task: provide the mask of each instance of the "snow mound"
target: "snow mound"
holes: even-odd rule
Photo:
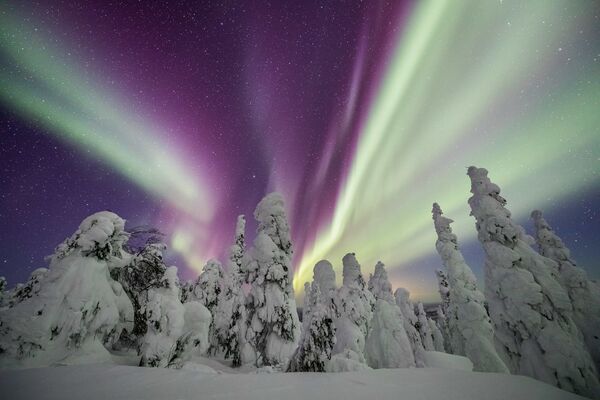
[[[430,368],[438,368],[459,370],[466,371],[473,371],[473,365],[471,361],[466,357],[454,355],[449,354],[435,351],[424,351],[426,366]]]
[[[139,399],[152,400],[175,399],[228,399],[261,400],[279,398],[294,400],[331,398],[348,400],[376,398],[380,400],[442,399],[449,400],[500,400],[513,399],[574,400],[583,398],[527,377],[504,374],[469,372],[457,370],[420,368],[402,369],[384,369],[334,374],[320,373],[225,374],[215,374],[211,371],[180,370],[121,366],[91,365],[3,371],[0,377],[0,392],[4,398],[15,400],[38,398],[62,400]]]

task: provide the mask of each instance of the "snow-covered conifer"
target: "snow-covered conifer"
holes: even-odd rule
[[[404,288],[398,288],[394,293],[395,300],[403,316],[403,324],[412,348],[415,361],[417,367],[425,367],[425,360],[424,349],[420,334],[417,328],[418,324],[418,319],[415,313],[413,304],[410,300],[410,294],[408,290]]]
[[[354,253],[348,253],[343,258],[343,285],[338,291],[336,299],[336,306],[339,317],[335,320],[337,340],[334,350],[336,354],[347,354],[351,351],[352,358],[365,362],[364,353],[365,340],[369,330],[369,324],[371,320],[375,303],[374,297],[368,290],[360,269],[360,265],[357,260]]]
[[[553,260],[558,264],[558,275],[560,283],[567,292],[573,307],[573,320],[581,331],[587,346],[596,365],[596,369],[600,372],[600,286],[596,283],[589,280],[584,269],[578,267],[570,255],[570,251],[544,218],[541,211],[535,209],[531,214],[536,232],[535,238],[538,245],[540,254]]]
[[[450,353],[448,354],[453,354],[452,351],[449,331],[448,324],[448,320],[440,304],[437,309],[437,317],[436,322],[443,336],[445,352]]]
[[[205,265],[202,272],[197,279],[191,294],[188,296],[188,300],[198,301],[208,309],[213,317],[210,329],[209,336],[211,345],[209,351],[210,353],[214,354],[220,349],[219,339],[216,334],[216,326],[215,326],[217,310],[219,306],[219,302],[222,298],[221,293],[223,289],[224,279],[224,272],[219,261],[211,259]]]
[[[303,329],[298,348],[290,365],[290,371],[301,371],[324,372],[328,362],[331,358],[336,339],[335,330],[331,308],[327,307],[327,302],[322,299],[318,283],[313,282],[311,286],[308,282],[305,286],[306,293],[305,298],[304,309],[308,311],[307,314],[303,314]]]
[[[42,281],[48,272],[48,268],[37,268],[31,273],[27,282],[23,284],[19,284],[11,290],[6,292],[4,304],[8,307],[12,307],[32,297],[38,293],[40,289]]]
[[[557,268],[556,263],[534,251],[525,240],[523,228],[512,221],[510,212],[505,208],[506,200],[500,196],[500,188],[488,178],[486,169],[469,166],[468,173],[471,180],[471,197],[468,201],[475,219],[479,240],[482,244],[486,255],[486,294],[490,315],[494,325],[497,342],[511,372],[530,376],[573,392],[591,397],[600,397],[600,389],[593,360],[583,342],[581,333],[573,321],[571,302],[566,292],[552,274]]]
[[[446,313],[447,315],[450,302],[450,298],[449,293],[450,290],[448,280],[448,275],[445,270],[437,269],[435,272],[438,282],[438,291],[440,295],[442,301],[440,305],[445,315]]]
[[[109,357],[103,345],[112,345],[119,337],[123,329],[131,330],[133,326],[133,307],[119,283],[111,279],[109,271],[121,267],[128,262],[130,255],[125,252],[122,247],[128,236],[124,229],[124,221],[114,213],[104,211],[87,217],[72,236],[59,245],[50,260],[50,266],[40,283],[39,290],[13,307],[0,311],[0,321],[4,331],[0,338],[0,365],[8,365],[16,361],[22,365],[45,365],[62,360],[79,351]]]
[[[211,323],[211,315],[207,308],[197,301],[190,301],[183,304],[184,312],[184,322],[182,332],[175,344],[171,349],[168,358],[168,368],[182,368],[187,361],[194,356],[203,356],[209,348],[209,331]]]
[[[337,294],[336,281],[336,276],[332,264],[326,260],[321,260],[316,263],[313,269],[313,282],[316,282],[319,286],[322,302],[332,309],[333,313],[331,314],[335,317],[337,313],[335,302],[335,298]]]
[[[441,331],[439,327],[434,319],[428,318],[428,321],[434,345],[435,350],[439,352],[445,352],[444,339]]]
[[[169,267],[165,271],[157,287],[151,287],[148,291],[148,298],[145,308],[145,318],[147,322],[147,331],[142,344],[140,366],[159,367],[167,367],[172,357],[172,351],[176,348],[177,340],[182,336],[185,322],[185,309],[180,299],[177,271],[177,267]]]
[[[508,372],[506,366],[496,351],[494,344],[494,334],[491,321],[484,306],[484,296],[477,288],[475,276],[465,261],[458,247],[457,238],[450,225],[454,221],[444,216],[439,205],[434,202],[432,210],[434,225],[438,238],[436,242],[436,248],[447,271],[447,286],[449,290],[441,290],[447,297],[449,301],[447,308],[449,337],[452,350],[454,354],[467,356],[473,363],[475,371],[490,372]]]
[[[375,307],[370,325],[370,329],[366,338],[365,353],[368,365],[374,368],[398,368],[415,367],[415,361],[412,347],[404,327],[404,318],[399,307],[396,305],[389,279],[383,263],[378,262],[369,280],[369,289],[376,299]]]
[[[423,305],[420,301],[417,306],[417,314],[418,322],[416,327],[419,332],[425,350],[430,351],[434,351],[435,347],[433,341],[432,333],[430,327]]]
[[[240,328],[241,363],[254,363],[259,366],[277,365],[286,369],[299,340],[300,328],[292,283],[291,257],[293,253],[291,243],[289,228],[281,195],[273,193],[263,198],[256,208],[254,215],[258,223],[258,233],[253,245],[243,262],[242,271],[250,287],[250,292],[246,303],[247,321],[246,327]]]

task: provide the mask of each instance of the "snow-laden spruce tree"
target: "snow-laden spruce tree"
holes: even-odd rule
[[[144,317],[147,324],[146,334],[142,337],[140,350],[141,358],[139,366],[181,368],[188,359],[195,355],[204,355],[209,347],[209,329],[211,322],[211,315],[207,308],[198,301],[192,301],[182,304],[180,300],[180,290],[176,267],[168,267],[164,272],[157,284],[150,287],[147,292],[147,300],[143,305]]]
[[[149,289],[159,287],[167,268],[163,260],[163,252],[166,248],[165,243],[149,243],[141,248],[132,258],[130,262],[122,268],[115,269],[111,272],[111,276],[120,283],[131,301],[134,309],[134,326],[128,338],[120,338],[130,343],[134,347],[139,348],[142,339],[147,332],[146,307],[148,300],[148,293]]]
[[[505,208],[506,200],[500,196],[500,188],[489,180],[486,168],[468,167],[468,174],[471,180],[471,197],[468,201],[475,219],[478,237],[485,251],[486,287],[485,292],[499,350],[511,372],[530,376],[573,392],[595,398],[600,397],[600,389],[593,361],[583,342],[581,333],[572,319],[572,306],[567,293],[553,276],[556,266],[555,262],[535,252],[524,239],[524,230],[512,220],[510,212]]]
[[[447,320],[451,346],[454,354],[467,356],[473,363],[475,371],[508,373],[508,369],[496,351],[494,343],[494,333],[491,322],[484,305],[485,299],[483,295],[477,288],[476,278],[472,271],[466,263],[458,247],[457,238],[450,225],[454,221],[444,216],[439,205],[434,202],[432,210],[434,225],[438,238],[436,242],[436,248],[447,271],[447,286],[449,290],[440,291],[446,293],[449,301],[447,312],[451,317]]]
[[[313,282],[316,282],[319,286],[323,302],[327,304],[334,311],[333,315],[337,315],[335,303],[335,298],[337,294],[336,277],[332,264],[327,260],[321,260],[316,263],[313,269]]]
[[[354,253],[348,253],[343,258],[343,283],[335,299],[338,316],[335,321],[336,329],[336,342],[334,353],[339,354],[355,362],[362,363],[366,362],[364,355],[365,340],[370,328],[369,324],[372,318],[375,300],[368,288],[361,272],[361,268]]]
[[[450,303],[450,291],[448,279],[448,274],[444,271],[438,268],[435,272],[438,282],[438,291],[440,295],[442,301],[440,306],[445,316],[446,314],[447,316]]]
[[[210,258],[204,266],[202,272],[197,279],[191,294],[188,296],[188,300],[198,301],[206,307],[213,317],[209,332],[210,344],[209,352],[215,354],[220,348],[219,338],[216,333],[216,325],[217,319],[215,318],[219,306],[219,302],[222,298],[221,294],[223,290],[224,278],[225,274],[219,261]],[[219,322],[222,323],[221,319]]]
[[[215,318],[215,324],[221,348],[226,359],[232,359],[234,366],[239,366],[241,361],[239,344],[240,326],[247,324],[245,308],[246,299],[242,286],[245,281],[245,278],[241,270],[246,248],[245,237],[245,227],[246,223],[244,215],[238,215],[234,237],[234,244],[230,247],[227,265],[228,273],[224,276],[223,290]]]
[[[48,268],[37,268],[31,273],[27,282],[23,284],[18,284],[11,290],[5,292],[4,299],[4,305],[7,307],[12,307],[32,297],[38,293],[40,289],[42,281],[48,272]]]
[[[433,340],[432,334],[428,320],[422,303],[420,301],[417,305],[417,314],[418,322],[416,327],[419,333],[425,350],[430,351],[435,351],[435,346]]]
[[[140,366],[159,367],[167,367],[171,357],[171,352],[176,348],[177,340],[182,336],[185,320],[185,309],[180,300],[179,286],[176,267],[168,267],[159,281],[159,285],[151,287],[148,291],[148,297],[144,308],[147,325],[147,330],[141,346],[141,356]]]
[[[408,290],[404,288],[398,288],[394,293],[395,300],[402,314],[404,327],[412,348],[415,361],[417,367],[425,367],[425,350],[419,332],[417,328],[418,324],[418,319],[415,313],[413,304],[410,300],[410,294]]]
[[[72,236],[59,245],[50,259],[50,265],[42,280],[38,291],[11,308],[0,311],[1,332],[0,339],[0,365],[10,365],[16,363],[25,366],[37,366],[46,365],[63,360],[78,353],[97,359],[110,357],[102,345],[110,346],[117,340],[124,329],[131,330],[133,326],[133,307],[121,285],[110,277],[110,269],[121,267],[129,261],[130,255],[123,250],[123,245],[129,236],[124,229],[124,221],[114,213],[104,211],[87,217]]]
[[[368,286],[376,301],[372,319],[370,323],[371,327],[366,338],[365,353],[368,365],[374,368],[400,368],[415,367],[415,361],[412,347],[404,327],[403,316],[400,309],[396,304],[392,291],[392,287],[383,263],[378,262],[369,280]]]
[[[290,364],[289,370],[293,372],[297,371],[324,372],[331,358],[336,339],[336,331],[333,319],[332,310],[327,304],[327,300],[322,298],[318,283],[313,281],[312,286],[309,282],[305,284],[305,297],[304,308],[307,312],[303,316],[303,328],[299,343],[299,346]]]
[[[449,330],[448,323],[448,319],[445,314],[440,304],[437,309],[437,317],[436,322],[442,334],[444,342],[445,353],[453,354],[452,350]]]
[[[531,214],[536,232],[535,238],[538,245],[540,254],[555,261],[558,265],[558,279],[570,298],[573,309],[573,320],[581,331],[585,342],[595,363],[597,371],[600,371],[600,286],[596,283],[589,280],[585,271],[576,265],[575,261],[571,258],[570,251],[544,218],[541,211],[535,209]]]
[[[291,258],[293,253],[291,243],[290,232],[281,195],[273,193],[263,198],[253,214],[258,223],[257,236],[252,247],[244,259],[242,270],[250,287],[250,292],[246,303],[247,323],[245,327],[241,328],[240,343],[241,360],[242,364],[253,363],[258,366],[278,366],[285,370],[298,344],[301,328],[297,312],[292,283],[292,275]]]
[[[444,338],[440,329],[437,323],[432,319],[428,317],[428,322],[430,329],[435,351],[441,352],[445,352]]]

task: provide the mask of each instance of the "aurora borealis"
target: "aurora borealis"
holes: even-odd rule
[[[592,277],[600,278],[600,223],[600,5],[592,1],[432,1],[408,2],[228,2],[199,5],[195,2],[118,4],[97,2],[3,2],[0,6],[0,157],[2,161],[0,200],[0,272],[12,283],[23,280],[89,213],[110,208],[135,225],[154,225],[169,235],[170,259],[186,278],[194,277],[209,257],[221,257],[231,242],[237,213],[249,216],[248,237],[253,238],[252,210],[265,192],[277,190],[286,198],[295,248],[295,289],[311,278],[314,262],[327,257],[340,272],[342,255],[353,250],[368,274],[379,259],[388,266],[394,286],[407,286],[419,299],[436,299],[434,269],[439,267],[430,210],[436,200],[452,220],[468,263],[481,276],[481,259],[472,218],[468,214],[469,182],[465,174],[468,165],[486,166],[493,181],[499,184],[515,218],[526,225],[529,211],[539,207]]]

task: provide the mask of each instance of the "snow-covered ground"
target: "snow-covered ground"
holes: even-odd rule
[[[454,369],[431,368],[389,369],[339,373],[243,373],[234,374],[216,370],[198,363],[199,368],[178,370],[158,368],[143,368],[123,365],[93,364],[82,366],[61,366],[37,369],[0,371],[0,391],[3,399],[58,399],[62,400],[131,399],[159,400],[172,399],[242,399],[247,400],[284,399],[288,400],[321,399],[379,399],[411,400],[428,399],[460,400],[481,399],[492,400],[521,399],[566,400],[583,398],[527,377],[503,374],[470,372]]]

